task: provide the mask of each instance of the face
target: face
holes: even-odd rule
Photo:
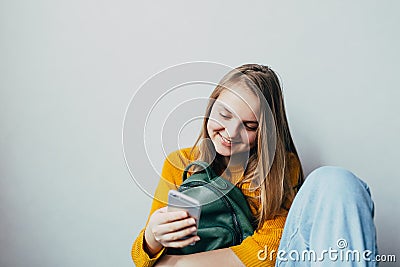
[[[217,153],[223,156],[230,157],[244,153],[248,153],[249,150],[254,147],[255,143],[258,124],[256,114],[259,114],[260,107],[259,100],[256,95],[247,89],[237,88],[232,88],[233,91],[226,89],[222,91],[213,106],[211,111],[207,126],[207,131],[209,136],[215,147]]]

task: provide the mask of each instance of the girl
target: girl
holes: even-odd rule
[[[194,146],[171,153],[165,161],[146,227],[139,234],[132,247],[132,258],[137,266],[226,266],[287,266],[297,266],[314,262],[325,265],[333,264],[343,266],[361,263],[353,261],[341,262],[322,255],[329,248],[369,250],[371,259],[376,253],[375,230],[373,223],[373,205],[367,185],[345,169],[331,167],[322,167],[310,174],[303,186],[304,178],[301,164],[289,130],[281,89],[277,75],[268,67],[256,64],[246,64],[231,71],[225,76],[211,94],[204,118],[202,130]],[[182,239],[196,231],[195,221],[184,211],[167,212],[166,206],[168,191],[179,187],[182,182],[182,173],[185,166],[196,159],[208,162],[216,173],[233,183],[242,190],[257,221],[257,227],[253,235],[245,239],[241,244],[227,248],[188,255],[179,256],[165,255],[166,249],[184,247],[199,240],[198,236]],[[309,258],[301,258],[302,251]],[[312,258],[314,252],[317,257]]]

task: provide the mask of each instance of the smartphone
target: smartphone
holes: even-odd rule
[[[201,206],[199,202],[199,201],[182,193],[175,190],[170,190],[168,193],[168,211],[176,211],[183,210],[188,212],[189,216],[194,218],[196,222],[196,228],[198,228],[199,218],[200,220]],[[197,234],[197,230],[196,232],[187,237],[189,237]]]

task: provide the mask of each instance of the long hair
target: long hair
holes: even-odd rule
[[[265,221],[286,213],[290,206],[298,189],[304,181],[304,176],[298,154],[291,136],[285,111],[282,90],[276,73],[269,67],[256,64],[245,64],[231,71],[225,75],[210,95],[204,118],[200,135],[191,149],[191,153],[196,153],[196,159],[209,162],[216,173],[222,174],[227,167],[226,163],[216,151],[212,142],[204,141],[209,139],[207,126],[211,111],[215,102],[223,91],[228,89],[231,85],[239,83],[244,84],[260,99],[261,110],[258,118],[259,122],[256,139],[256,143],[249,153],[247,164],[244,170],[243,179],[237,186],[241,187],[243,183],[250,182],[257,192],[256,197],[248,198],[249,204],[258,207],[256,217],[259,230]],[[295,184],[291,175],[288,162],[290,153],[296,157],[300,168],[300,173]],[[271,154],[271,146],[272,142],[274,146]]]

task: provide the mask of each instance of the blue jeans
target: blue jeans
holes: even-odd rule
[[[293,266],[378,266],[374,260],[377,253],[376,232],[373,221],[374,211],[374,204],[367,184],[358,178],[351,172],[339,167],[320,167],[310,174],[296,196],[288,215],[277,255],[276,266],[282,267]]]

